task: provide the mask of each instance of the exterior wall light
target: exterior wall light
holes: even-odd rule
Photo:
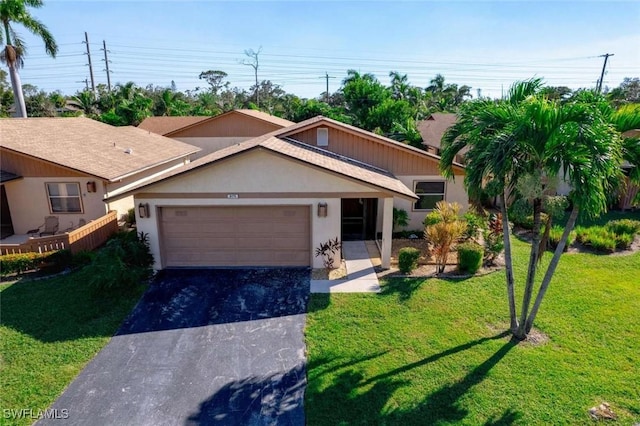
[[[328,213],[328,206],[326,202],[319,202],[317,208],[317,216],[320,217],[327,217]]]
[[[87,192],[92,193],[96,192],[96,182],[94,181],[88,181],[86,184]]]
[[[149,203],[140,203],[138,206],[138,213],[140,218],[146,218],[150,217]]]

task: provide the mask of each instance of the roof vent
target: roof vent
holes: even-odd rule
[[[317,146],[328,146],[329,142],[329,135],[328,128],[318,128],[317,131]]]
[[[127,148],[124,152],[127,154],[133,154],[133,149],[131,148]]]

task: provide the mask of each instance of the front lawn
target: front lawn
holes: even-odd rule
[[[0,407],[3,411],[3,421],[7,424],[31,424],[34,419],[8,419],[10,410],[31,409],[33,415],[49,406],[81,370],[109,340],[140,297],[144,288],[140,286],[125,294],[120,293],[110,298],[93,297],[86,282],[89,278],[84,270],[70,274],[42,280],[0,285]]]
[[[591,424],[588,409],[606,401],[620,418],[619,424],[630,425],[640,421],[640,253],[623,256],[608,256],[589,254],[570,254],[563,257],[542,306],[535,325],[549,340],[536,345],[528,342],[513,344],[505,333],[508,317],[504,271],[465,280],[394,278],[383,282],[382,294],[312,294],[306,333],[308,352],[308,385],[305,404],[308,425],[433,424]],[[517,285],[523,283],[528,259],[528,245],[513,238]],[[550,253],[545,256],[545,263],[552,257]]]

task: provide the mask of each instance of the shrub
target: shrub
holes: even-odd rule
[[[131,226],[136,223],[135,208],[130,208],[127,212],[125,221],[127,225]]]
[[[404,247],[399,250],[398,261],[399,269],[401,273],[408,274],[418,267],[418,259],[420,255],[420,251],[418,249],[410,247]]]
[[[617,235],[627,234],[634,235],[640,232],[640,221],[636,220],[626,219],[617,220],[611,221],[606,224],[606,228],[612,232]]]
[[[425,218],[423,221],[423,225],[426,227],[434,225],[442,221],[442,216],[435,210],[425,216]]]
[[[481,268],[484,252],[483,247],[476,243],[472,242],[468,242],[461,244],[457,247],[458,259],[458,266],[461,271],[474,274]]]
[[[578,241],[587,246],[589,246],[598,251],[613,252],[617,246],[616,239],[616,235],[612,232],[601,226],[593,226],[588,228],[580,227],[576,227],[576,237]]]
[[[438,273],[444,272],[449,252],[453,246],[466,230],[466,223],[460,218],[458,214],[460,207],[457,203],[448,203],[440,200],[436,205],[436,209],[428,215],[424,222],[431,216],[437,216],[439,220],[437,223],[426,226],[424,234],[432,248],[436,263],[436,268]]]
[[[620,249],[625,249],[623,250],[629,249],[634,240],[635,236],[634,234],[622,233],[623,234],[616,235],[615,239],[616,241],[616,247]]]
[[[527,217],[533,215],[533,208],[531,204],[525,199],[518,199],[509,207],[508,212],[509,219],[516,225],[520,225],[525,221]]]
[[[472,211],[470,211],[462,215],[467,225],[467,228],[463,236],[465,240],[474,239],[476,238],[479,230],[485,227],[486,222],[484,217],[477,213]]]
[[[0,274],[4,276],[12,274],[35,270],[41,270],[47,273],[52,273],[59,272],[71,266],[72,253],[68,250],[60,250],[43,253],[28,253],[12,254],[0,256]]]
[[[323,263],[326,269],[334,269],[334,255],[338,253],[342,249],[341,243],[337,236],[334,240],[329,239],[326,243],[320,243],[320,247],[316,248],[315,255],[316,257],[321,256],[323,257]]]
[[[73,255],[72,264],[73,266],[80,267],[85,266],[91,263],[95,257],[95,252],[83,250]]]
[[[496,259],[504,248],[503,231],[503,224],[502,215],[499,213],[490,216],[488,223],[488,229],[483,233],[485,250],[484,255],[485,261],[489,264],[494,264]]]
[[[558,245],[564,231],[564,228],[557,226],[553,226],[549,233],[549,237],[548,241],[549,245],[554,250]],[[569,233],[569,234],[564,250],[567,251],[569,246],[570,246],[575,242],[576,236],[576,231],[574,230]]]
[[[533,215],[529,215],[524,218],[519,222],[514,221],[514,224],[515,223],[525,229],[532,230],[534,225],[534,219]],[[545,213],[541,213],[540,216],[541,224],[544,224],[548,219],[548,215]]]
[[[128,232],[121,232],[114,235],[96,255],[92,263],[87,269],[89,276],[89,283],[92,287],[95,295],[105,296],[114,291],[126,291],[134,288],[137,284],[151,276],[153,259],[149,249],[148,236],[142,233]]]
[[[409,224],[409,216],[407,211],[403,209],[399,209],[394,207],[393,210],[393,229],[395,229],[399,227],[403,228],[408,226]]]
[[[18,254],[9,254],[0,256],[0,272],[3,276],[15,273],[21,273],[27,271],[36,269],[37,265],[41,262],[44,257],[43,254],[35,253],[22,253]]]

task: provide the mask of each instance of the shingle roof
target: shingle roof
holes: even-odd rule
[[[260,147],[271,151],[347,177],[394,193],[407,198],[418,198],[415,194],[400,181],[389,172],[367,165],[331,152],[319,149],[300,142],[288,139],[284,140],[276,137],[272,134],[268,134],[220,150],[198,159],[181,168],[172,170],[152,180],[138,186],[120,195],[133,193],[142,188],[167,179],[239,154]]]
[[[287,127],[295,124],[294,122],[275,116],[269,114],[261,111],[256,110],[242,109],[235,110],[235,112],[250,116],[266,121],[273,123],[282,127]]]
[[[148,117],[139,124],[138,128],[161,135],[165,135],[172,132],[208,119],[212,117],[204,116],[167,116],[163,117]]]
[[[109,181],[115,181],[132,174],[188,155],[201,150],[199,148],[133,127],[115,127],[84,117],[75,118],[16,118],[0,119],[0,146],[7,149],[82,172]]]
[[[456,120],[456,114],[450,113],[433,113],[428,119],[419,121],[417,125],[418,130],[422,137],[424,144],[437,148],[440,148],[441,144],[441,140],[446,130],[455,124]]]

